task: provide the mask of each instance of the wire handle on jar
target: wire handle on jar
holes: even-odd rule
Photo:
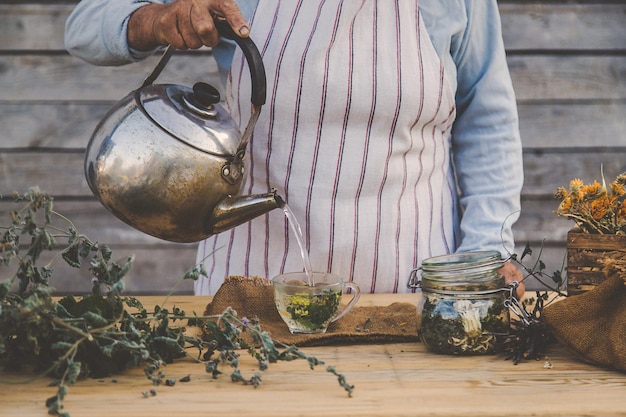
[[[524,325],[529,326],[532,320],[532,316],[523,308],[517,298],[514,296],[515,290],[519,284],[519,283],[515,281],[510,284],[517,284],[516,286],[511,288],[511,293],[509,297],[504,301],[504,306],[517,315],[524,324]]]
[[[409,277],[408,283],[407,284],[408,288],[412,288],[414,289],[421,288],[421,274],[417,274],[419,273],[417,272],[422,270],[421,266],[411,270]]]

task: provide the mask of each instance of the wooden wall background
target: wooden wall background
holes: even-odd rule
[[[6,224],[8,212],[13,209],[10,196],[14,190],[22,192],[35,185],[55,197],[55,208],[73,220],[80,231],[93,239],[110,245],[118,259],[134,252],[137,260],[126,281],[128,293],[167,292],[195,261],[195,245],[177,244],[160,241],[135,231],[113,217],[92,198],[83,175],[83,153],[88,139],[96,124],[116,101],[138,86],[155,65],[157,58],[127,67],[94,67],[68,55],[63,46],[64,22],[76,1],[0,1],[0,195],[0,224]],[[600,178],[600,166],[604,167],[605,177],[612,178],[626,170],[626,5],[624,1],[529,1],[499,0],[509,64],[517,94],[525,161],[525,182],[521,217],[515,227],[520,254],[527,241],[538,252],[541,247],[548,272],[561,268],[565,255],[565,238],[572,223],[553,215],[557,203],[553,196],[557,186],[566,186],[571,178],[580,177],[586,182]],[[199,80],[209,80],[217,75],[209,50],[192,53],[180,53],[171,60],[158,81],[190,85]],[[73,270],[56,261],[53,283],[60,292],[90,291],[89,271]],[[192,282],[184,282],[175,292],[192,293]],[[8,277],[12,271],[0,268],[0,280]]]

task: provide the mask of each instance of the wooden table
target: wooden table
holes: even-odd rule
[[[305,361],[272,364],[264,374],[262,385],[256,389],[231,382],[226,374],[215,380],[205,372],[202,365],[183,360],[164,368],[168,377],[180,378],[190,374],[190,382],[178,382],[173,386],[158,386],[157,395],[144,398],[141,393],[152,388],[141,369],[134,369],[112,378],[83,380],[72,386],[65,402],[65,409],[72,417],[213,416],[339,416],[520,416],[609,416],[626,415],[626,374],[605,370],[581,363],[566,353],[561,346],[553,344],[548,353],[549,368],[543,360],[525,362],[515,365],[499,356],[452,357],[429,353],[421,343],[302,348],[308,353],[336,367],[355,388],[351,399],[323,366],[311,371]],[[24,375],[0,373],[0,417],[47,416],[44,399],[55,394],[56,388],[48,386],[51,381],[45,378],[25,382]],[[417,301],[417,295],[363,295],[358,305],[387,305],[394,301]],[[188,296],[169,299],[168,305],[174,303],[189,313],[195,311],[201,314],[209,298]],[[250,376],[257,370],[256,363],[243,352],[241,370]],[[163,303],[163,297],[141,297],[146,306]]]

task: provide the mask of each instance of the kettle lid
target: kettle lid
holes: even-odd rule
[[[213,87],[204,83],[197,83],[193,89],[185,86],[170,84],[153,84],[145,86],[136,91],[136,99],[146,115],[157,125],[179,140],[195,148],[208,153],[218,155],[232,156],[236,154],[241,140],[241,134],[238,127],[225,109],[218,103],[220,99],[219,92]]]

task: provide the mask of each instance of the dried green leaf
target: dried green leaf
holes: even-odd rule
[[[106,326],[109,324],[109,320],[103,317],[99,314],[92,311],[86,311],[82,316],[86,323],[88,327],[94,328],[98,328]]]
[[[81,372],[81,362],[71,361],[73,360],[68,360],[68,371],[66,379],[69,384],[73,384],[77,381],[79,376]]]
[[[7,280],[0,283],[0,301],[1,301],[5,299],[9,293],[11,286],[11,282]],[[1,305],[0,303],[0,307],[1,309]],[[1,315],[1,311],[0,309],[0,313]]]
[[[342,387],[347,391],[349,396],[351,397],[354,389],[354,385],[352,385],[348,384],[346,379],[344,375],[338,372],[334,366],[329,366],[325,369],[329,372],[337,376],[339,384]]]
[[[206,277],[209,275],[208,274],[204,265],[204,264],[200,263],[191,268],[184,274],[183,279],[191,279],[195,281],[197,281],[201,275]]]
[[[78,245],[74,244],[65,249],[62,253],[62,258],[71,266],[75,268],[81,268],[79,253],[79,249]]]

